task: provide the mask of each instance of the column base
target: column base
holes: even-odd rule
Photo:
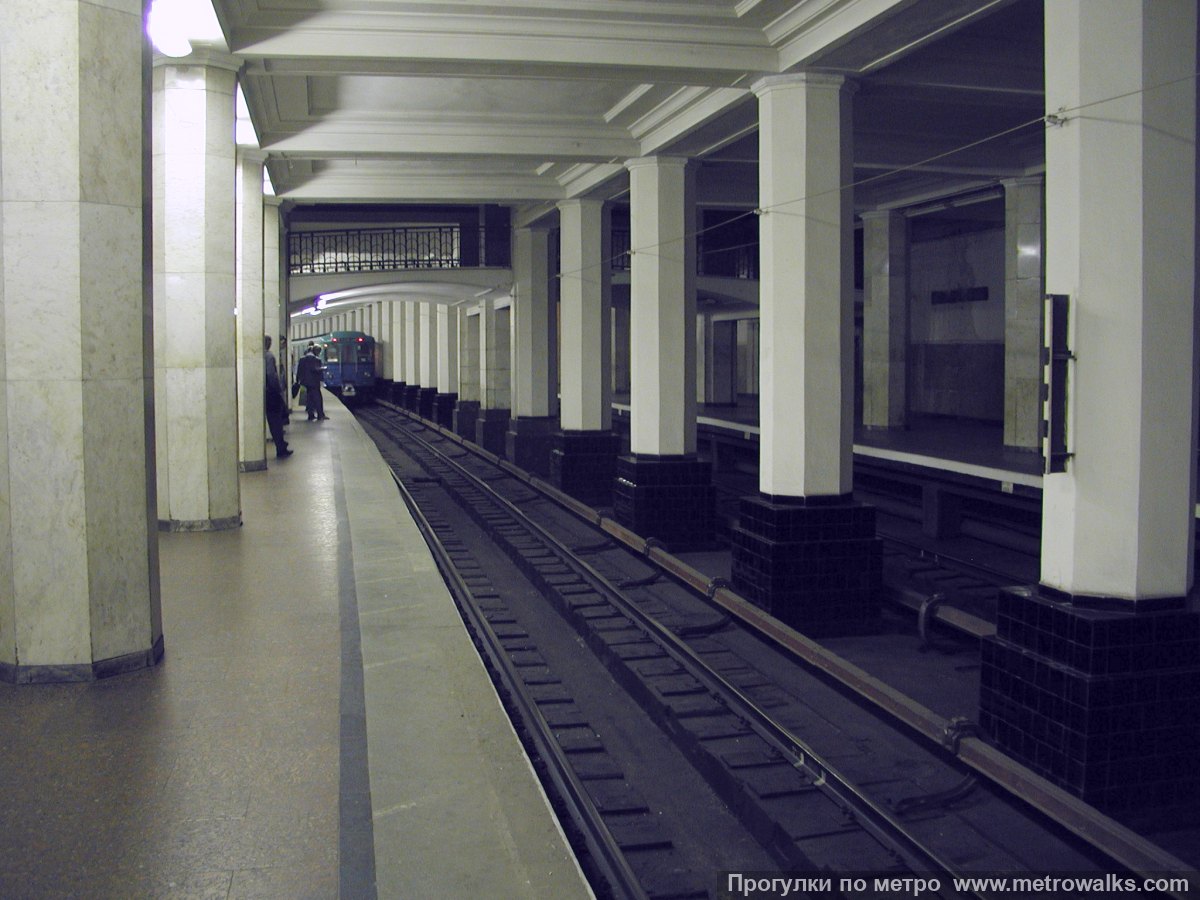
[[[434,399],[432,418],[438,425],[448,429],[452,428],[454,411],[458,395],[452,392],[450,393],[437,393]]]
[[[1046,588],[1002,590],[998,599],[996,636],[982,639],[980,726],[1003,751],[1044,777],[1106,813],[1134,824],[1151,818],[1157,826],[1200,821],[1200,770],[1193,754],[1200,741],[1200,614],[1178,607],[1137,612],[1098,607],[1093,598],[1077,598]]]
[[[505,457],[524,470],[543,477],[547,477],[549,470],[549,456],[552,438],[558,420],[552,417],[532,417],[518,416],[510,419],[505,437]]]
[[[392,382],[389,393],[384,398],[397,405],[404,405],[405,392],[407,388],[407,384],[402,381]]]
[[[195,520],[158,520],[158,531],[167,533],[180,532],[201,532],[227,530],[239,527],[243,524],[240,515],[215,519]]]
[[[474,442],[476,438],[476,422],[480,407],[479,401],[471,400],[459,400],[454,408],[451,428],[459,437]]]
[[[433,421],[435,414],[435,400],[438,395],[438,391],[436,387],[424,387],[419,390],[417,413],[424,419]]]
[[[549,456],[549,481],[559,490],[592,507],[610,507],[613,501],[613,487],[616,476],[616,463],[621,444],[619,436],[609,431],[578,431],[559,431],[552,435]]]
[[[260,460],[248,460],[239,461],[239,472],[245,472],[265,471],[268,467],[267,460],[264,458]]]
[[[875,508],[854,502],[850,495],[808,498],[759,496],[741,498],[739,522],[732,530],[732,578],[735,589],[748,600],[802,633],[821,636],[862,633],[877,629],[879,617],[879,599],[882,583],[882,545],[875,533]]]
[[[406,384],[404,391],[403,407],[412,412],[419,412],[419,402],[421,386],[417,384]]]
[[[160,635],[149,649],[87,664],[42,665],[16,665],[0,661],[0,682],[12,684],[37,684],[90,682],[152,667],[160,663],[164,655],[164,638]]]
[[[510,416],[510,409],[501,409],[479,408],[476,420],[475,442],[484,449],[498,456],[504,456],[506,449],[506,438]]]
[[[655,538],[672,551],[709,549],[715,546],[715,489],[711,479],[711,464],[692,456],[634,456],[618,456],[613,491],[614,516],[619,523],[645,538]]]

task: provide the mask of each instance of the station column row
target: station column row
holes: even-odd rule
[[[163,653],[153,446],[150,246],[142,204],[150,189],[148,147],[142,142],[148,117],[142,74],[146,49],[140,12],[112,4],[8,0],[0,5],[0,31],[6,36],[0,62],[0,156],[3,160],[0,241],[0,680],[15,682],[84,680],[154,664]]]

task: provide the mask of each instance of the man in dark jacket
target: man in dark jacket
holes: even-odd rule
[[[264,335],[264,366],[265,370],[264,399],[264,412],[276,451],[277,458],[285,458],[293,453],[285,442],[283,427],[287,405],[280,379],[278,367],[274,355],[270,349],[273,339],[268,335]]]
[[[304,387],[306,392],[306,409],[309,421],[314,419],[323,420],[327,418],[324,412],[322,391],[323,373],[324,369],[317,347],[311,346],[306,353],[297,363],[296,381]]]

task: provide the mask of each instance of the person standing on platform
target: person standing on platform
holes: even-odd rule
[[[326,419],[323,404],[322,388],[324,368],[319,355],[320,351],[317,347],[311,345],[307,352],[297,363],[296,376],[296,381],[306,389],[306,409],[309,421]]]
[[[295,452],[289,449],[284,437],[283,426],[287,403],[279,376],[279,369],[274,355],[271,351],[272,338],[268,335],[264,335],[264,362],[265,376],[264,411],[272,439],[275,445],[277,458],[286,458]]]

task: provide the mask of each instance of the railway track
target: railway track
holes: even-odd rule
[[[976,740],[965,727],[938,745],[863,700],[862,686],[848,687],[748,626],[719,596],[728,592],[712,580],[702,594],[685,572],[663,570],[654,548],[630,549],[628,538],[556,502],[529,480],[404,412],[382,406],[360,410],[359,418],[381,447],[424,530],[536,758],[576,833],[592,877],[612,896],[701,897],[721,890],[721,874],[788,871],[829,876],[834,894],[842,877],[936,880],[938,897],[982,896],[978,890],[955,888],[955,879],[981,873],[1048,871],[1101,874],[1162,863],[1100,849],[1010,796],[955,757],[961,740]]]

